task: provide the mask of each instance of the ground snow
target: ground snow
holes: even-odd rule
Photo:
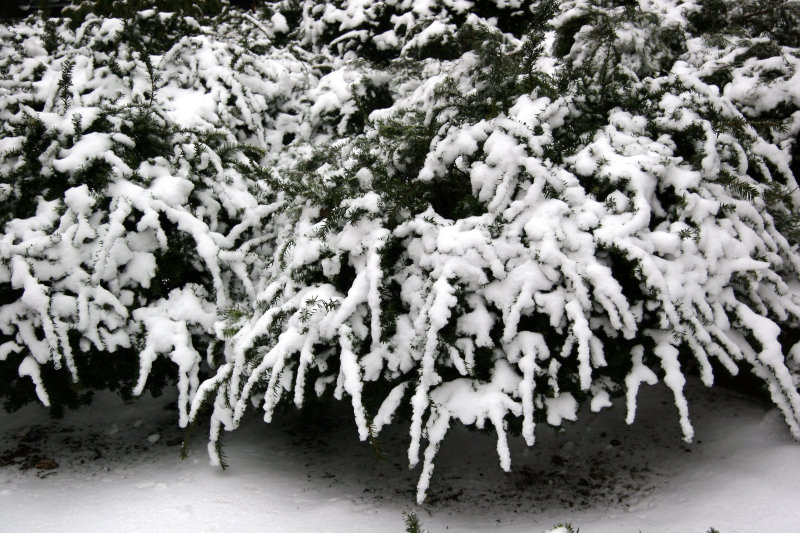
[[[225,473],[207,465],[202,429],[198,429],[187,460],[177,458],[181,434],[175,423],[175,411],[162,409],[171,399],[144,399],[128,406],[115,396],[101,396],[95,405],[53,422],[38,405],[0,419],[0,511],[3,532],[160,532],[207,531],[343,532],[402,533],[404,512],[414,509],[430,533],[450,531],[544,532],[565,521],[584,532],[705,533],[712,526],[722,533],[794,533],[800,523],[800,509],[796,508],[800,447],[791,441],[779,411],[759,401],[717,388],[712,394],[693,380],[685,388],[698,426],[694,445],[682,443],[675,421],[670,391],[661,384],[642,395],[634,426],[624,425],[624,401],[598,414],[582,413],[580,426],[568,424],[563,430],[539,427],[535,447],[527,448],[520,438],[511,438],[512,471],[504,474],[496,465],[494,436],[453,428],[443,444],[425,504],[413,504],[418,471],[405,468],[404,428],[386,427],[382,433],[386,461],[377,462],[372,448],[360,442],[346,407],[311,425],[293,413],[280,415],[268,426],[253,416],[226,440],[225,448],[230,467]],[[53,459],[60,467],[48,470],[32,466],[43,459]]]

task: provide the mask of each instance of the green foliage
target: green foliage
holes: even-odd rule
[[[722,29],[727,27],[728,23],[728,4],[730,3],[725,0],[700,0],[698,10],[690,14],[687,18],[696,32],[707,32],[711,33],[720,31]]]
[[[405,533],[426,533],[426,530],[422,528],[422,525],[418,516],[414,510],[403,513],[405,522]]]
[[[132,390],[139,372],[139,357],[137,351],[129,349],[118,350],[111,358],[105,352],[95,349],[82,350],[79,345],[79,336],[72,334],[70,339],[75,357],[75,365],[79,379],[75,381],[66,368],[57,368],[46,366],[42,367],[42,379],[50,397],[49,413],[52,417],[61,418],[67,409],[77,409],[91,402],[96,391],[109,390],[119,395],[128,402],[133,400]],[[6,360],[0,362],[0,379],[5,385],[0,397],[3,401],[3,408],[10,413],[30,403],[34,403],[39,401],[30,384],[30,378],[19,376],[18,367],[27,353],[11,354]],[[148,391],[155,396],[160,396],[165,386],[172,385],[174,381],[173,370],[165,360],[159,360],[154,364],[148,385]],[[0,335],[0,341],[8,340]]]
[[[389,83],[385,81],[376,81],[366,78],[354,88],[354,102],[357,108],[357,113],[350,117],[348,124],[348,133],[355,134],[363,133],[365,127],[371,112],[377,109],[382,109],[390,107],[394,101],[389,87]]]
[[[293,179],[279,185],[292,194],[316,199],[325,220],[324,232],[344,220],[352,223],[364,214],[357,211],[344,210],[339,207],[343,199],[355,194],[360,187],[355,173],[363,168],[369,168],[373,178],[368,187],[379,194],[388,214],[403,217],[424,211],[429,204],[441,217],[459,219],[481,214],[486,210],[471,193],[467,174],[453,164],[445,174],[425,183],[415,179],[424,164],[432,141],[443,127],[491,119],[506,111],[520,95],[532,93],[554,97],[556,91],[549,77],[537,71],[534,66],[542,52],[542,34],[539,30],[526,36],[521,46],[512,50],[500,33],[480,24],[465,24],[456,35],[462,50],[475,49],[480,59],[474,73],[478,89],[464,94],[453,78],[448,78],[435,90],[436,106],[431,120],[430,113],[417,109],[403,109],[387,119],[382,119],[374,125],[378,142],[376,147],[372,136],[357,140],[349,158],[341,162],[339,168],[323,177],[323,184],[310,179],[319,168],[336,160],[339,149],[335,145],[322,147],[309,159],[303,161],[295,168]],[[358,121],[351,121],[349,125],[361,125],[369,111],[391,104],[387,93],[379,93],[368,83],[356,90],[356,101],[362,118]]]
[[[107,52],[113,57],[120,47],[128,47],[139,52],[142,61],[149,62],[150,55],[160,55],[169,50],[179,40],[187,36],[200,34],[202,30],[199,22],[205,22],[210,16],[220,16],[227,10],[227,2],[223,0],[204,0],[200,2],[191,2],[183,0],[170,0],[165,2],[148,0],[84,0],[64,8],[63,13],[72,29],[87,25],[92,26],[107,18],[117,18],[123,21],[123,29],[113,39],[99,42],[95,44],[97,52]]]
[[[52,414],[90,402],[94,390],[110,389],[129,399],[140,379],[140,353],[150,341],[131,311],[152,307],[184,290],[200,296],[222,288],[198,252],[196,238],[174,214],[149,212],[150,220],[143,224],[142,204],[115,219],[125,208],[125,199],[113,196],[113,187],[122,184],[146,189],[153,179],[150,169],[178,163],[192,183],[186,213],[204,210],[208,192],[239,173],[251,174],[265,153],[262,148],[238,142],[228,131],[192,130],[176,126],[156,97],[163,80],[148,54],[173,47],[179,27],[200,27],[181,16],[149,17],[124,4],[110,5],[118,16],[126,16],[121,31],[96,38],[101,20],[94,13],[85,20],[77,36],[69,33],[63,19],[48,19],[39,25],[47,56],[31,74],[37,79],[49,70],[58,73],[53,94],[0,95],[6,105],[1,137],[12,139],[13,148],[0,153],[0,183],[4,206],[0,226],[35,216],[46,201],[57,204],[55,213],[68,228],[73,218],[63,201],[67,191],[85,186],[95,210],[80,214],[89,218],[94,230],[71,243],[79,257],[99,241],[100,249],[76,262],[72,255],[61,258],[58,251],[34,246],[1,259],[2,277],[18,258],[29,266],[45,296],[75,298],[76,293],[109,295],[96,312],[107,314],[120,299],[132,308],[115,317],[86,322],[85,308],[83,318],[55,316],[59,337],[48,331],[47,314],[24,307],[24,291],[17,288],[17,281],[0,280],[0,305],[4,313],[0,344],[12,351],[0,361],[5,408],[13,410],[37,398],[29,376],[20,376],[21,363],[32,358],[36,346],[49,346],[55,362],[49,365],[38,359],[43,388],[47,391]],[[153,242],[142,225],[160,231],[164,241],[144,254],[152,258],[153,278],[139,283],[125,277],[125,263],[132,252],[124,251],[114,277],[93,281],[102,265],[103,238],[110,227],[139,243]],[[145,389],[155,394],[175,379],[175,366],[159,356],[148,370]],[[222,208],[214,199],[208,222],[221,232],[238,224],[236,208]],[[208,362],[219,362],[204,329],[188,323],[186,342],[203,352],[208,347]],[[87,59],[89,68],[104,78],[111,91],[94,91],[87,102]],[[141,92],[126,93],[122,78],[148,81]],[[90,136],[110,148],[105,152],[87,151],[83,142]],[[72,152],[84,155],[80,165],[55,164]],[[43,225],[53,243],[62,240],[61,228]],[[7,60],[4,69],[14,68],[13,56]],[[32,332],[24,343],[19,330]],[[89,308],[95,313],[92,296],[87,296]],[[170,26],[154,26],[151,17]],[[240,241],[248,239],[248,231],[239,234]],[[57,266],[65,260],[71,267]],[[91,331],[99,326],[102,333]]]
[[[52,19],[47,19],[44,23],[44,29],[43,44],[47,53],[52,55],[55,52],[59,45],[59,38],[57,32],[57,23]]]
[[[11,188],[5,200],[7,206],[0,215],[0,221],[3,225],[12,218],[27,218],[35,212],[36,204],[36,196],[32,195],[31,191],[40,191],[47,199],[53,183],[42,174],[42,163],[39,156],[49,150],[55,140],[55,136],[52,132],[48,132],[43,122],[35,116],[24,114],[20,122],[11,126],[13,134],[23,138],[21,146],[18,150],[13,150],[6,153],[4,158],[16,160],[12,172],[5,176],[0,176],[0,180]],[[60,186],[56,194],[64,193]]]
[[[449,77],[436,89],[435,96],[438,103],[435,113],[440,114],[453,110],[453,114],[447,113],[448,122],[455,125],[492,119],[507,111],[521,95],[545,96],[555,98],[557,93],[551,77],[537,70],[536,64],[543,52],[541,27],[525,35],[522,44],[515,49],[504,40],[503,34],[481,25],[467,24],[459,30],[460,41],[471,44],[479,59],[474,75],[476,86],[466,91],[458,87],[457,79]]]
[[[65,106],[69,103],[71,96],[70,92],[72,83],[72,73],[75,63],[74,58],[68,58],[63,62],[61,76],[58,86],[58,94]]]
[[[164,13],[174,13],[180,16],[200,17],[219,15],[227,5],[227,0],[203,0],[199,1],[179,0],[82,0],[73,3],[62,11],[63,16],[70,18],[74,26],[80,25],[90,15],[102,18],[114,18],[131,19],[139,16],[142,11],[155,8]]]
[[[775,221],[776,226],[783,236],[785,236],[792,245],[796,245],[800,244],[800,220],[798,220],[797,215],[792,196],[793,191],[778,183],[773,182],[769,185],[764,194],[764,200],[769,210]]]
[[[702,34],[735,33],[740,32],[753,37],[767,35],[778,44],[786,46],[795,46],[800,39],[800,6],[795,0],[776,0],[735,2],[728,0],[699,0],[699,10],[689,14],[687,18],[695,33]]]
[[[572,525],[571,523],[562,523],[560,524],[556,524],[553,529],[557,530],[557,529],[561,528],[565,529],[567,533],[580,533],[580,529],[575,529]]]

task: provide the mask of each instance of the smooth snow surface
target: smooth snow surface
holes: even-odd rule
[[[268,426],[253,416],[225,441],[225,451],[230,468],[224,472],[208,466],[203,429],[198,427],[186,461],[178,458],[182,434],[176,426],[171,398],[148,398],[126,405],[114,396],[100,396],[93,406],[52,421],[38,405],[0,419],[0,532],[185,532],[227,531],[403,533],[403,512],[414,509],[429,533],[486,531],[538,533],[552,530],[555,524],[568,522],[585,533],[627,532],[658,533],[706,533],[712,526],[722,533],[793,533],[800,530],[799,483],[800,446],[792,441],[779,412],[767,404],[717,388],[712,393],[693,381],[684,388],[697,426],[694,445],[682,443],[670,392],[662,383],[641,397],[635,424],[626,427],[624,400],[598,414],[583,413],[580,426],[566,423],[562,431],[540,427],[535,447],[527,448],[521,436],[509,440],[514,466],[508,474],[496,467],[496,436],[452,428],[441,450],[425,504],[414,505],[418,472],[405,468],[406,430],[388,426],[381,435],[385,461],[377,461],[373,448],[360,442],[347,407],[312,422],[300,420],[295,412],[279,415]],[[47,458],[57,462],[58,469],[36,468]]]

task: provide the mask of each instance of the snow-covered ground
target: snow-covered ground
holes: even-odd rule
[[[208,465],[203,428],[196,430],[186,461],[178,458],[183,431],[177,428],[171,398],[148,398],[127,405],[114,396],[100,396],[94,405],[54,421],[37,405],[0,418],[0,532],[219,531],[403,533],[403,512],[415,509],[427,531],[488,531],[540,533],[566,521],[583,532],[704,533],[713,527],[721,533],[792,533],[800,531],[800,445],[793,442],[779,413],[771,405],[718,388],[712,391],[691,383],[687,390],[697,431],[694,444],[682,443],[669,392],[660,386],[643,395],[635,424],[625,426],[624,404],[597,414],[583,413],[582,423],[559,431],[541,427],[534,447],[526,448],[521,438],[512,439],[512,472],[504,473],[497,465],[495,436],[454,428],[443,444],[425,505],[413,504],[418,471],[406,469],[406,428],[386,428],[381,435],[385,459],[379,462],[373,449],[360,442],[348,411],[332,412],[311,423],[288,411],[268,425],[253,417],[224,441],[229,469],[223,472]]]

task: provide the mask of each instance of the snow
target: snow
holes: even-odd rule
[[[95,204],[95,200],[90,196],[89,188],[85,185],[80,185],[82,186],[72,188],[65,191],[64,201],[65,205],[75,213],[79,215],[85,215],[89,213],[91,208]]]
[[[547,415],[547,423],[553,426],[560,426],[564,420],[576,421],[577,417],[577,411],[578,405],[572,394],[566,393],[553,398],[549,398],[545,399]]]
[[[208,93],[194,90],[171,87],[165,87],[159,90],[159,97],[162,101],[169,117],[177,124],[185,128],[207,128],[212,127],[220,121],[219,117],[216,113],[217,103],[213,95]]]
[[[779,413],[762,402],[730,392],[706,389],[694,381],[686,385],[697,426],[695,444],[684,444],[663,416],[670,391],[662,385],[643,398],[635,425],[622,424],[624,404],[593,415],[581,414],[582,423],[558,431],[540,427],[536,447],[528,449],[518,438],[510,441],[515,461],[509,473],[497,469],[493,456],[494,438],[456,428],[442,446],[427,501],[418,506],[412,501],[416,475],[406,470],[401,449],[388,437],[403,435],[398,430],[380,439],[387,459],[377,462],[372,447],[359,441],[347,410],[334,410],[312,431],[294,415],[284,416],[267,427],[254,416],[226,440],[227,472],[208,466],[200,437],[190,443],[188,459],[179,460],[177,444],[184,435],[175,427],[174,412],[162,408],[173,399],[145,397],[131,404],[104,393],[88,409],[68,413],[63,420],[52,420],[36,405],[0,419],[0,505],[4,532],[105,532],[253,531],[265,528],[289,533],[358,531],[396,533],[403,530],[403,513],[414,509],[426,531],[546,533],[562,522],[590,532],[704,533],[712,527],[724,533],[793,533],[800,522],[800,511],[795,504],[797,475],[800,470],[800,449],[789,439]],[[32,467],[40,459],[53,459],[59,468],[48,470]]]
[[[565,429],[586,411],[606,413],[615,393],[623,393],[628,425],[641,415],[640,385],[666,386],[684,440],[699,438],[689,418],[686,372],[694,366],[705,385],[715,384],[714,359],[731,374],[752,371],[763,383],[792,433],[800,439],[797,349],[786,357],[780,334],[800,321],[799,250],[781,218],[794,220],[800,199],[791,165],[800,114],[781,116],[783,107],[798,104],[796,49],[781,48],[770,58],[735,59],[753,46],[741,36],[727,35],[716,48],[687,41],[687,51],[668,52],[662,23],[682,25],[693,2],[640,3],[643,9],[608,19],[614,34],[598,41],[589,22],[580,29],[568,57],[537,60],[531,67],[543,83],[532,91],[518,79],[507,101],[495,102],[478,47],[453,60],[436,59],[437,47],[456,46],[459,19],[472,5],[465,1],[388,3],[385,12],[370,0],[308,5],[296,29],[278,12],[266,19],[234,10],[210,27],[182,18],[193,35],[182,35],[148,61],[121,39],[121,20],[89,20],[74,30],[60,24],[58,52],[45,53],[41,20],[0,27],[2,51],[0,169],[14,178],[0,193],[13,210],[0,235],[0,281],[14,289],[0,305],[0,357],[44,405],[50,402],[42,370],[62,371],[79,384],[74,347],[112,358],[121,349],[133,349],[140,362],[134,394],[144,394],[157,359],[168,361],[177,382],[177,424],[202,423],[201,405],[211,404],[208,448],[214,464],[221,431],[237,429],[257,409],[267,423],[278,419],[286,402],[301,408],[308,390],[348,403],[361,442],[397,430],[401,405],[412,420],[402,438],[410,466],[423,462],[414,494],[420,502],[435,492],[434,460],[449,434],[491,423],[501,470],[539,449],[517,452],[510,435],[520,419],[524,443],[534,445],[536,419]],[[508,58],[526,53],[519,38],[499,31],[497,22],[469,14],[463,27],[485,30]],[[566,149],[560,142],[583,127],[577,118],[603,82],[614,99]],[[367,83],[386,84],[391,106],[371,111]],[[367,392],[377,383],[390,385],[376,413],[367,408]],[[374,37],[390,66],[358,57]],[[565,2],[556,26],[587,9],[589,2]],[[789,200],[767,206],[771,182],[787,185]],[[168,141],[169,146],[137,149],[138,133]],[[721,88],[704,80],[724,67],[732,79]],[[407,12],[390,18],[394,31],[376,19],[400,7]],[[275,34],[290,31],[286,48],[273,47]],[[163,280],[171,260],[183,279]],[[59,186],[27,191],[40,177]],[[756,127],[768,112],[776,128]],[[67,60],[76,62],[64,92]],[[139,488],[168,486],[143,480]],[[688,39],[682,27],[666,29]],[[563,71],[566,85],[551,77]]]
[[[36,393],[43,405],[50,406],[49,397],[43,383],[40,372],[40,364],[33,356],[26,356],[20,365],[18,370],[20,377],[30,377],[35,385]]]
[[[187,179],[170,176],[159,176],[151,182],[149,188],[154,197],[172,205],[181,205],[187,202],[190,194],[194,187],[193,183]]]
[[[279,12],[277,12],[272,15],[271,20],[273,27],[274,31],[281,33],[285,33],[289,32],[288,24],[286,18]]]
[[[59,154],[60,158],[53,161],[53,167],[60,172],[65,173],[75,170],[83,166],[92,159],[102,155],[109,151],[112,146],[112,140],[110,136],[102,133],[91,133],[84,136],[71,148],[63,151]]]

